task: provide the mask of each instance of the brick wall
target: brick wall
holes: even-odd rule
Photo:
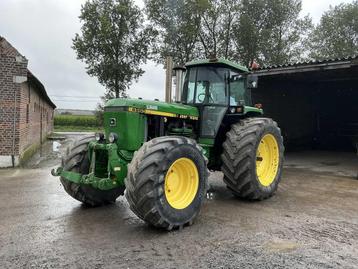
[[[14,48],[5,40],[0,37],[0,167],[11,166],[12,162],[12,156],[15,156],[15,163],[18,163],[23,153],[31,146],[40,144],[53,129],[53,118],[54,108],[46,101],[37,85],[33,81],[28,79],[29,73],[27,69],[28,61]]]
[[[21,97],[19,128],[20,136],[20,152],[21,152],[33,144],[39,144],[45,139],[47,135],[53,131],[53,117],[54,109],[44,100],[37,90],[35,85],[31,85],[31,83],[27,82],[22,84]]]
[[[26,77],[27,69],[27,60],[19,61],[19,58],[2,54],[0,54],[0,155],[19,155],[19,142],[20,138],[19,133],[19,122],[15,119],[19,119],[20,115],[21,85],[22,84],[13,81],[18,77]],[[13,148],[13,139],[15,135],[15,144]]]

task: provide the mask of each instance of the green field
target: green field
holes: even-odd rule
[[[95,116],[87,115],[89,116],[79,115],[56,115],[54,118],[54,131],[61,132],[61,131],[66,132],[72,132],[70,131],[81,132],[79,131],[89,132],[93,131],[94,132],[103,130],[103,128],[100,124]]]

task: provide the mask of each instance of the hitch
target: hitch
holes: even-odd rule
[[[124,178],[126,177],[127,169],[127,163],[123,157],[118,155],[117,150],[116,144],[100,144],[93,141],[89,143],[90,163],[88,174],[83,174],[76,172],[70,171],[66,171],[63,167],[59,167],[50,171],[53,176],[59,176],[63,179],[81,185],[90,185],[97,189],[104,190],[108,190],[119,187],[124,186]],[[97,157],[96,154],[96,150],[104,150],[108,152],[107,176],[103,177],[97,177],[95,173],[96,161]]]
[[[109,190],[117,187],[120,186],[116,180],[113,180],[109,178],[101,178],[97,177],[92,173],[85,175],[80,174],[75,172],[67,171],[64,170],[63,167],[59,167],[56,169],[52,169],[50,173],[54,176],[59,176],[63,178],[68,181],[81,185],[90,185],[95,188],[102,190]]]

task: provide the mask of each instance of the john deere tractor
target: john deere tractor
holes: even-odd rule
[[[93,137],[86,137],[76,142],[62,162],[62,166],[51,172],[59,177],[67,193],[80,202],[93,206],[97,206],[112,203],[120,196],[124,194],[133,212],[140,218],[151,225],[169,230],[191,225],[198,214],[207,192],[209,171],[222,171],[224,175],[224,182],[236,197],[252,200],[261,200],[272,196],[277,189],[281,176],[284,149],[280,130],[272,119],[263,117],[263,110],[258,106],[252,106],[251,89],[257,85],[257,78],[245,67],[223,59],[192,61],[185,66],[185,74],[180,92],[181,99],[174,103],[136,99],[112,99],[106,103],[104,111],[105,133],[98,133]]]

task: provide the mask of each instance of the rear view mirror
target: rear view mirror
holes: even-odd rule
[[[257,88],[258,86],[258,76],[254,74],[249,74],[247,77],[247,88],[252,89]]]

